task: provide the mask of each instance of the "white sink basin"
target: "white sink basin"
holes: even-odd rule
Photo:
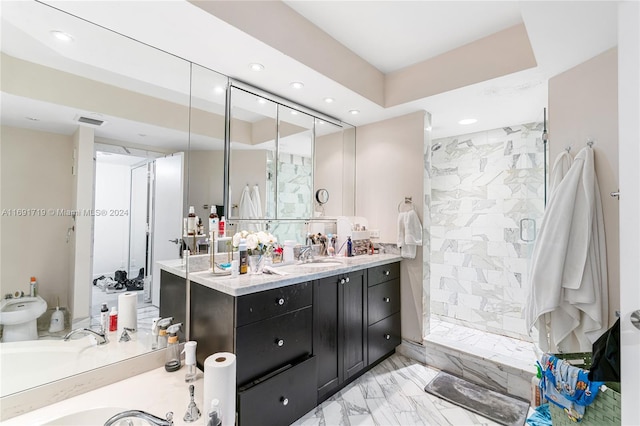
[[[44,426],[48,425],[53,426],[81,426],[102,425],[114,415],[127,410],[126,408],[110,407],[102,407],[98,408],[92,408],[65,415],[42,424]],[[127,418],[115,423],[115,425],[120,425],[118,424],[135,426],[142,425],[148,425],[148,423],[142,419],[132,418]],[[130,419],[130,423],[126,422]]]
[[[322,261],[320,262],[316,262],[306,263],[299,265],[299,267],[304,268],[310,268],[314,269],[327,268],[341,266],[343,265],[343,263],[338,261]]]

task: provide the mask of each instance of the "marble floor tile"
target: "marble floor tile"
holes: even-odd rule
[[[425,392],[424,388],[439,371],[399,354],[394,354],[295,422],[296,426],[312,425],[317,426],[387,426],[434,425],[454,426],[497,425],[494,422]]]

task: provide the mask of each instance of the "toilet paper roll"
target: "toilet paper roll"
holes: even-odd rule
[[[204,386],[203,397],[204,407],[203,416],[207,419],[212,399],[218,399],[220,408],[223,426],[232,426],[235,424],[236,400],[236,358],[234,354],[226,352],[220,352],[212,355],[206,358],[204,364]]]
[[[137,292],[126,292],[118,295],[118,334],[119,336],[125,327],[137,330]]]

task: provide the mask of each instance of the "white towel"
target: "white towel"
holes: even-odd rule
[[[255,209],[252,202],[249,187],[250,186],[246,185],[241,195],[239,206],[239,219],[248,219],[255,218]]]
[[[563,150],[558,156],[554,162],[550,176],[549,193],[552,194],[557,188],[564,177],[568,172],[574,160],[567,150]]]
[[[535,327],[539,333],[539,345],[543,351],[582,352],[591,351],[593,342],[608,329],[608,292],[604,227],[601,201],[595,172],[593,150],[587,146],[577,154],[571,167],[551,195],[533,252],[529,292],[526,309],[526,322],[528,331]]]
[[[401,252],[401,257],[414,259],[416,255],[416,246],[422,246],[422,225],[414,209],[407,212],[399,212],[397,226],[398,234],[397,245]]]
[[[254,185],[253,189],[251,192],[251,200],[254,210],[255,218],[257,219],[261,219],[263,218],[262,207],[261,199],[259,191],[259,187],[258,185]]]

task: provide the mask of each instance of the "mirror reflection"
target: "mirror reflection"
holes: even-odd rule
[[[2,249],[1,253],[0,290],[3,297],[1,358],[3,396],[151,350],[150,322],[158,313],[159,286],[155,284],[154,261],[179,257],[182,218],[192,198],[186,187],[190,177],[186,174],[190,141],[196,151],[222,150],[224,98],[215,91],[218,84],[225,88],[227,79],[196,66],[191,80],[190,63],[36,2],[11,2],[2,5],[1,210]],[[120,306],[118,330],[109,333],[109,350],[98,350],[84,332],[63,343],[62,337],[72,329],[86,327],[98,330],[103,302],[109,311]],[[207,191],[198,205],[222,203],[222,154],[210,161]],[[12,300],[35,311],[27,325],[11,323]],[[137,326],[130,342],[118,343],[122,327],[128,323]],[[74,347],[91,355],[74,358],[68,354]],[[122,295],[130,294],[134,304],[120,304]],[[38,296],[32,304],[28,296],[32,288]],[[9,378],[12,371],[33,373]],[[54,31],[63,31],[68,37],[64,41]],[[189,116],[194,133],[189,135]],[[37,342],[30,331],[35,326]],[[189,99],[192,84],[195,98]]]
[[[229,218],[234,219],[276,219],[276,165],[277,151],[276,147],[278,106],[275,102],[235,87],[231,87],[231,97],[229,175]],[[259,222],[246,222],[243,228],[250,231],[257,230],[261,227]]]

